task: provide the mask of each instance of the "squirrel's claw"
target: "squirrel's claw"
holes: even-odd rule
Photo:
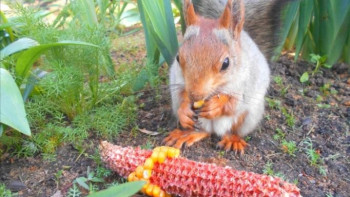
[[[192,146],[194,143],[199,141],[209,136],[209,133],[204,132],[188,131],[182,131],[179,129],[174,129],[163,141],[164,144],[168,146],[172,146],[176,148],[181,148],[183,144],[186,144],[187,147]]]
[[[182,127],[186,129],[193,129],[194,125],[195,125],[195,121],[193,119],[194,114],[195,114],[191,109],[190,107],[185,104],[178,109],[178,115],[179,121]]]
[[[231,135],[225,135],[222,139],[218,144],[218,147],[222,148],[226,151],[228,151],[232,150],[236,152],[236,153],[238,152],[242,154],[242,155],[244,154],[244,150],[247,145],[248,147],[248,144],[241,138],[237,135],[233,135],[229,134]]]

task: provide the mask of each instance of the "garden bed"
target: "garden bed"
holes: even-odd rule
[[[301,190],[302,196],[347,196],[350,192],[350,95],[350,66],[343,64],[337,64],[331,69],[323,69],[310,78],[309,82],[304,84],[300,83],[299,79],[303,72],[312,70],[314,65],[304,62],[293,63],[285,54],[278,62],[271,64],[272,80],[267,97],[265,117],[258,128],[246,138],[250,146],[246,150],[244,155],[238,155],[233,152],[225,152],[215,147],[220,138],[213,136],[182,150],[182,155],[190,159],[205,162],[213,162],[219,165],[227,165],[239,170],[249,171],[277,176],[296,184]],[[45,160],[38,154],[32,157],[22,158],[12,157],[5,152],[0,159],[0,181],[6,184],[7,188],[21,196],[39,196],[66,195],[77,177],[86,177],[88,167],[97,171],[102,169],[96,152],[100,138],[91,133],[83,146],[78,149],[69,143],[64,143],[57,149],[54,161]],[[140,146],[144,148],[151,148],[161,145],[162,140],[170,131],[176,127],[176,121],[172,115],[169,89],[163,80],[161,87],[154,89],[150,88],[136,93],[139,98],[137,102],[139,106],[137,122],[138,128],[159,132],[155,137],[131,128],[122,132],[112,140],[113,143],[124,146]],[[105,183],[96,185],[103,189],[115,181],[121,179],[117,175],[106,172]],[[137,58],[142,59],[145,53],[143,48],[139,50],[134,48]],[[113,57],[125,58],[122,53],[116,53]],[[130,38],[140,40],[136,37],[143,35],[139,33]],[[86,195],[88,191],[81,188],[82,195]],[[121,60],[116,58],[115,63]]]

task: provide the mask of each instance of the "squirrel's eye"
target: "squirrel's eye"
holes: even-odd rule
[[[221,69],[221,71],[223,71],[227,69],[230,63],[229,62],[229,58],[228,57],[224,59]]]
[[[177,55],[176,58],[177,62],[179,62],[179,55]]]

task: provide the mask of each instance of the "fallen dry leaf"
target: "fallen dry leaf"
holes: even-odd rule
[[[150,131],[146,129],[139,129],[140,132],[150,135],[155,136],[155,135],[159,135],[161,133],[158,132]]]
[[[350,101],[345,101],[344,104],[345,106],[349,107],[350,105]]]

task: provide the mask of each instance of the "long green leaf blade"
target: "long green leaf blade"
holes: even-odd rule
[[[296,37],[295,46],[296,46],[295,53],[295,59],[296,61],[299,56],[299,54],[302,47],[303,46],[307,31],[308,31],[308,27],[312,18],[314,6],[313,8],[313,1],[309,0],[306,1],[301,1],[300,4],[299,15],[298,32]]]
[[[144,181],[137,181],[133,182],[130,182],[115,186],[108,188],[108,189],[97,192],[90,195],[88,197],[129,197],[138,192],[146,182]]]
[[[283,32],[282,30],[280,38],[281,42],[282,41],[280,46],[278,47],[276,51],[278,55],[281,52],[284,45],[290,32],[292,26],[295,19],[296,18],[298,9],[299,9],[300,3],[299,1],[294,1],[290,3],[289,3],[285,10],[284,19],[284,23],[282,27]]]
[[[41,54],[50,49],[56,47],[74,45],[87,46],[99,48],[98,46],[93,44],[79,41],[60,41],[60,42],[41,45],[33,47],[23,52],[19,57],[16,64],[16,72],[17,78],[16,80],[17,84],[21,84],[23,80],[26,76],[28,76],[30,70],[34,62],[39,58]]]
[[[151,34],[149,29],[152,28],[148,21],[147,21],[148,19],[145,13],[144,8],[143,2],[142,0],[138,0],[138,8],[140,13],[141,21],[142,22],[145,34],[146,47],[147,51],[147,57],[149,58],[153,58],[157,50],[157,47],[152,34]]]
[[[0,104],[1,108],[0,113],[0,122],[11,127],[24,134],[30,136],[31,132],[29,126],[26,116],[23,100],[20,92],[14,80],[11,75],[6,69],[0,68]]]
[[[157,46],[169,65],[172,63],[174,57],[177,52],[178,48],[178,44],[174,22],[174,18],[173,18],[170,0],[161,0],[147,1],[143,0],[144,12],[145,15],[149,20],[145,22],[149,22],[151,25],[147,26],[152,28],[153,37],[157,37],[156,39],[162,42],[162,46],[157,45]],[[170,53],[171,55],[170,57],[166,57],[165,53]],[[158,43],[160,42],[155,41]]]
[[[23,50],[26,49],[39,45],[40,44],[36,41],[32,39],[28,38],[21,38],[16,41],[10,44],[4,48],[0,51],[0,61],[1,61],[8,56],[12,55],[13,54]]]

